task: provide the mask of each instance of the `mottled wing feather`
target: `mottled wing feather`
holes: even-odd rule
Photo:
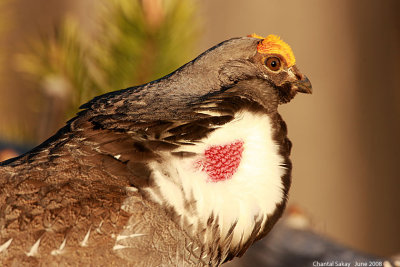
[[[123,116],[94,116],[90,118],[81,115],[73,120],[55,135],[31,153],[0,167],[0,245],[11,240],[11,245],[0,256],[3,265],[32,265],[51,263],[64,265],[89,264],[101,265],[106,261],[112,264],[143,264],[147,262],[174,262],[173,259],[163,259],[153,253],[163,254],[153,245],[159,241],[165,251],[169,245],[166,240],[173,244],[169,250],[176,250],[178,245],[188,243],[189,238],[169,219],[171,214],[160,220],[161,208],[147,202],[133,185],[142,188],[150,185],[150,173],[144,161],[151,159],[157,159],[159,151],[171,151],[177,147],[181,141],[190,142],[198,139],[211,131],[213,126],[222,124],[232,118],[228,117],[203,119],[191,122],[185,121],[152,121],[144,122],[130,121]],[[139,236],[129,244],[130,248],[116,246],[117,237],[123,233],[128,220],[135,220]],[[184,248],[177,257],[182,260],[198,262],[200,256],[189,250]],[[130,211],[123,210],[124,203],[128,198],[131,202]],[[128,250],[138,256],[133,259],[127,255]],[[163,257],[171,257],[170,251]],[[154,216],[146,220],[145,216]],[[157,229],[160,233],[152,233]]]
[[[119,233],[129,218],[129,214],[121,209],[121,204],[127,196],[125,188],[129,184],[124,176],[114,177],[109,176],[107,168],[109,164],[103,155],[94,156],[90,154],[85,156],[79,155],[79,160],[75,158],[78,154],[65,153],[68,147],[64,146],[54,150],[59,156],[49,160],[49,156],[45,157],[40,153],[47,153],[47,149],[37,154],[33,161],[28,164],[24,162],[24,157],[11,166],[0,167],[0,234],[0,245],[12,239],[10,246],[0,254],[0,262],[5,266],[11,265],[16,266],[32,265],[61,262],[65,265],[77,265],[76,258],[79,254],[81,264],[90,261],[89,255],[100,256],[92,261],[100,263],[102,259],[111,253],[115,241],[111,236]],[[109,256],[110,262],[122,263],[119,258]],[[87,240],[84,239],[90,230]]]

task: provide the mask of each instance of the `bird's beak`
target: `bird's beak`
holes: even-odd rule
[[[295,65],[288,69],[289,76],[290,76],[292,81],[291,82],[292,88],[291,88],[293,91],[302,93],[311,94],[312,92],[312,87],[311,83],[307,77],[300,72],[298,68]]]
[[[296,82],[294,82],[292,89],[292,90],[296,90],[298,92],[302,93],[311,94],[312,92],[312,87],[311,83],[308,78],[304,75],[303,76],[304,78]]]

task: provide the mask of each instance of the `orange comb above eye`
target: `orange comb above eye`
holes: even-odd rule
[[[269,35],[265,38],[262,37],[256,34],[252,34],[247,36],[262,39],[259,43],[257,47],[257,51],[262,54],[276,54],[281,56],[286,62],[289,68],[290,67],[294,65],[295,65],[295,58],[292,50],[288,44],[281,40],[279,36],[273,35]]]

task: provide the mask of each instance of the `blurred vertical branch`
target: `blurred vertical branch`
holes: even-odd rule
[[[37,90],[38,97],[32,100],[32,107],[40,107],[37,129],[28,129],[19,136],[26,139],[39,141],[48,136],[53,132],[78,110],[78,106],[99,94],[147,82],[165,75],[189,60],[193,55],[199,29],[199,19],[196,15],[196,2],[192,0],[181,1],[177,0],[112,0],[102,2],[94,23],[95,29],[90,32],[86,32],[79,26],[79,22],[76,18],[68,17],[61,23],[55,26],[54,34],[39,37],[31,42],[29,48],[15,56],[16,68],[30,80],[33,90]]]
[[[4,90],[7,90],[6,76],[9,74],[7,61],[9,57],[7,49],[7,39],[10,32],[12,32],[14,25],[15,27],[13,12],[8,8],[16,1],[12,0],[0,0],[0,83],[2,84],[2,88],[0,88],[0,125],[0,137],[5,134],[9,136],[13,136],[17,135],[14,127],[15,123],[12,119],[8,119],[4,114],[4,112],[9,106],[8,99],[4,95]],[[6,122],[8,122],[6,126]]]
[[[9,0],[1,0],[0,3],[0,15],[1,13],[0,20],[0,78],[4,75],[3,70],[5,64],[4,41],[6,33],[7,33],[8,27],[11,23],[10,19],[10,15],[6,10],[6,5]],[[4,100],[0,98],[0,106]]]

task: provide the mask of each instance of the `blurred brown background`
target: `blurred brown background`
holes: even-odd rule
[[[378,255],[388,256],[400,252],[400,177],[399,173],[400,155],[400,18],[400,0],[369,1],[363,0],[343,0],[329,1],[307,0],[300,1],[256,0],[243,1],[235,0],[204,0],[198,3],[198,15],[202,22],[202,29],[194,56],[215,44],[228,38],[255,33],[266,36],[271,33],[278,34],[291,45],[296,56],[297,63],[313,84],[314,94],[310,96],[300,95],[289,104],[281,107],[280,111],[288,124],[290,138],[294,144],[292,158],[294,165],[290,203],[300,206],[309,216],[319,232],[349,246]],[[0,14],[1,23],[9,28],[0,38],[3,60],[0,69],[0,138],[15,141],[12,132],[17,136],[19,130],[37,131],[34,126],[40,124],[40,106],[32,106],[30,100],[36,97],[29,80],[15,68],[14,57],[33,37],[52,30],[65,14],[72,14],[79,19],[82,30],[93,27],[94,7],[100,2],[92,0],[81,1],[75,0],[2,0],[5,6]],[[28,142],[38,144],[58,128],[60,124],[47,124],[44,131]]]

